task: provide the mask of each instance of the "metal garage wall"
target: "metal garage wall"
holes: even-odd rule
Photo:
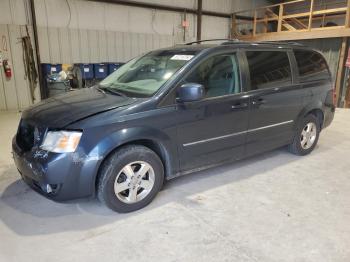
[[[183,30],[181,26],[182,14],[171,12],[161,11],[81,0],[35,0],[41,58],[43,63],[71,63],[84,62],[88,63],[101,62],[124,62],[135,56],[153,49],[172,45],[183,41]],[[2,72],[0,76],[0,110],[21,110],[32,104],[28,85],[24,72],[21,43],[18,38],[24,35],[24,25],[31,24],[29,20],[28,0],[0,0],[0,37],[5,36],[8,49],[4,54],[5,58],[9,58],[11,62],[14,76],[9,80],[5,79]],[[252,8],[257,5],[266,4],[266,1],[250,0],[203,0],[203,9],[208,10],[228,13],[239,10]],[[229,19],[203,16],[202,38],[226,38],[229,34]],[[180,6],[184,8],[196,8],[197,0],[137,0],[139,1],[176,6]],[[196,40],[196,15],[186,14],[190,25],[186,33],[186,41]],[[38,102],[40,96],[37,91],[36,97]]]
[[[21,37],[26,35],[26,30],[25,26],[19,25],[0,25],[0,37],[1,41],[0,45],[0,49],[2,53],[3,59],[7,59],[10,61],[12,72],[12,77],[9,79],[5,77],[3,68],[0,69],[0,110],[21,110],[32,104],[29,86],[23,64],[23,52],[21,40]],[[38,88],[36,88],[36,97],[41,97],[38,93]],[[30,32],[31,34],[31,28],[29,28]]]

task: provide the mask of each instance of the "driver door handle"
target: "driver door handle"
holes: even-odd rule
[[[261,105],[266,103],[266,100],[265,100],[261,98],[254,100],[252,102],[253,105]]]

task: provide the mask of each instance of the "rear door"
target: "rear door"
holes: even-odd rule
[[[246,63],[249,81],[249,90],[248,94],[250,98],[249,125],[247,135],[247,142],[246,151],[247,155],[251,155],[278,147],[290,143],[293,137],[295,122],[301,110],[302,105],[303,89],[294,81],[295,77],[295,73],[293,69],[295,64],[294,57],[290,50],[285,49],[277,50],[260,50],[248,49],[245,51]]]

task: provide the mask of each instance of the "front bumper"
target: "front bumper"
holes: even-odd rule
[[[32,188],[43,195],[51,199],[58,201],[64,201],[93,195],[94,191],[93,183],[91,178],[94,177],[85,172],[88,168],[90,172],[95,169],[94,163],[90,161],[89,163],[90,167],[86,165],[85,161],[87,157],[79,157],[79,153],[69,153],[61,154],[44,151],[34,146],[30,151],[24,152],[18,145],[15,136],[12,141],[12,148],[14,161],[16,166],[24,181]]]

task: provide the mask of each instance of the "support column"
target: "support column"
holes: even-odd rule
[[[197,0],[197,41],[200,41],[201,39],[202,23],[202,0]]]
[[[41,63],[39,47],[38,34],[36,18],[34,0],[30,0],[29,2],[30,6],[31,18],[32,22],[34,39],[35,47],[35,51],[37,66],[38,73],[39,85],[41,97],[41,99],[44,99],[48,97],[48,93],[45,87],[46,87],[45,82],[44,84],[45,78],[44,80],[41,68]]]

